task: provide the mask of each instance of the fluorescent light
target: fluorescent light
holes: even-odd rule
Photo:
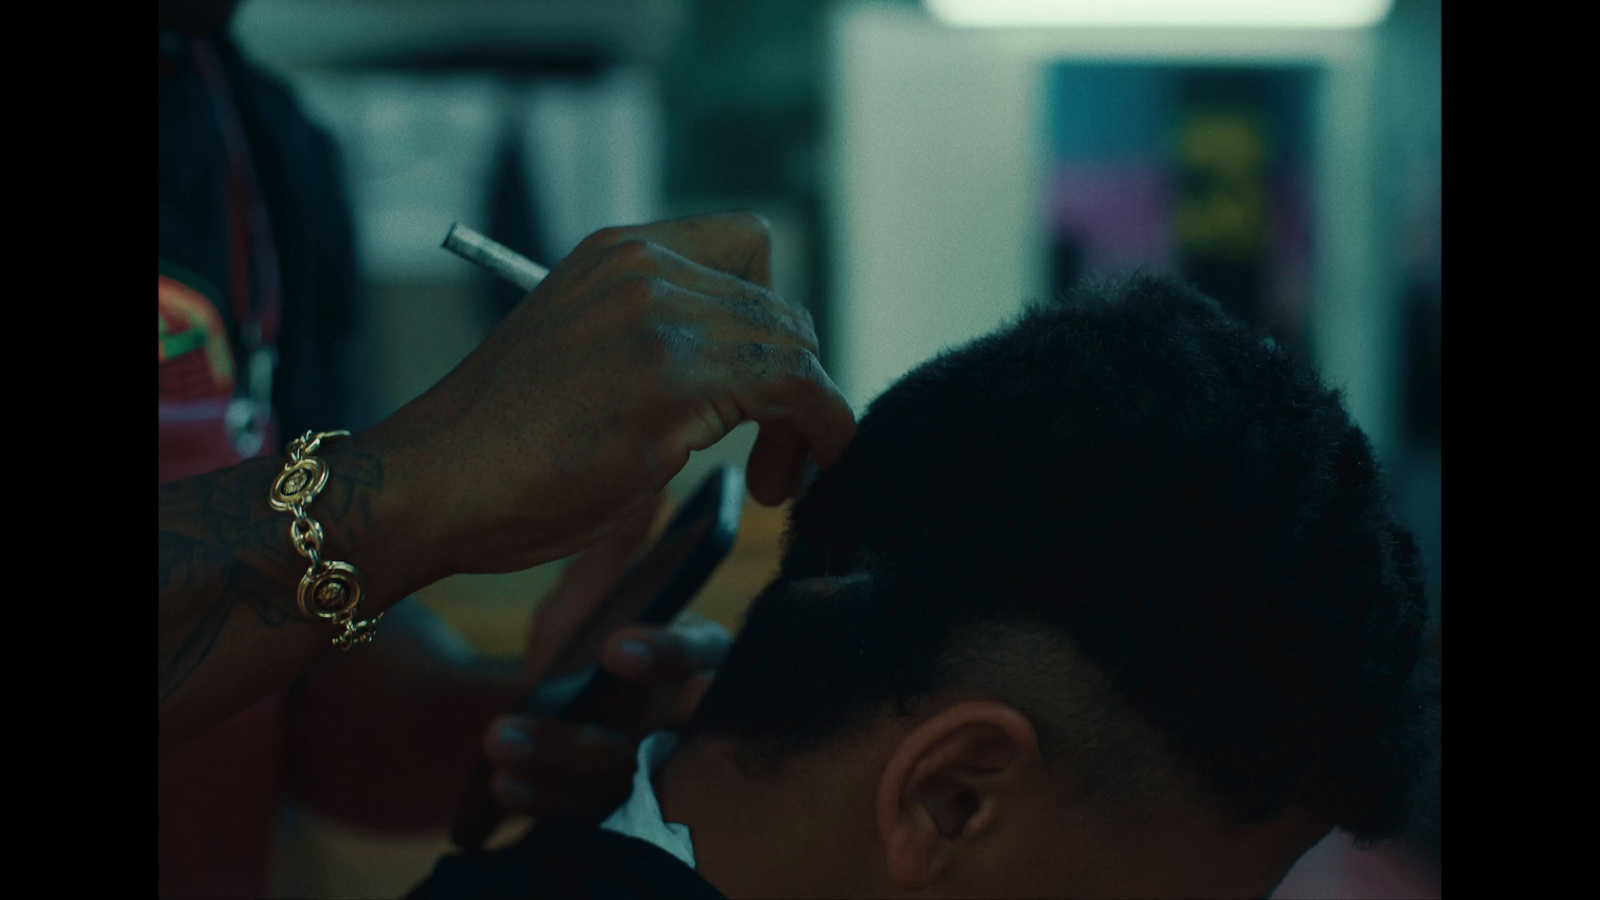
[[[1360,28],[1378,24],[1388,13],[1394,0],[924,0],[925,6],[937,18],[949,24],[974,27],[1039,26],[1113,27]]]

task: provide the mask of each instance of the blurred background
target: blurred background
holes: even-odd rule
[[[859,412],[890,382],[938,349],[991,329],[1031,298],[1066,289],[1087,275],[1149,265],[1179,271],[1234,311],[1305,351],[1337,385],[1390,468],[1400,514],[1422,537],[1437,651],[1441,582],[1441,0],[1340,0],[1083,3],[1016,0],[440,0],[244,0],[232,29],[243,52],[282,78],[339,145],[355,218],[362,283],[352,357],[352,428],[376,423],[449,372],[520,297],[438,247],[456,220],[551,265],[599,227],[740,207],[772,221],[776,288],[811,309],[818,323],[824,363]],[[283,815],[274,888],[277,897],[399,896],[447,849],[444,835],[364,835],[292,806]],[[1278,896],[1439,896],[1438,778],[1430,791],[1431,823],[1399,846],[1361,853],[1333,837],[1303,859]],[[532,607],[560,566],[515,575],[460,577],[433,586],[421,597],[487,653],[518,654]],[[744,606],[776,568],[783,513],[749,505],[736,549],[694,608],[734,629]],[[680,498],[714,462],[742,460],[754,437],[748,428],[697,458],[672,487]]]

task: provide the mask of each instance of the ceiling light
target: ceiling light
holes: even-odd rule
[[[1364,28],[1379,23],[1388,13],[1394,0],[924,0],[925,6],[937,19],[952,25],[976,27],[1062,26],[1080,27]]]

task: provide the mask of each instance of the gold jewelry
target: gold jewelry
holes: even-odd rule
[[[290,525],[290,538],[297,552],[311,562],[296,592],[299,609],[309,618],[332,620],[344,630],[332,640],[334,646],[346,651],[356,643],[366,643],[372,641],[383,612],[369,620],[354,620],[354,609],[362,598],[363,586],[359,572],[349,563],[321,559],[323,528],[308,516],[306,508],[325,486],[329,476],[328,464],[313,455],[324,440],[349,436],[349,431],[308,432],[291,441],[286,448],[290,459],[271,487],[269,502],[274,510],[293,513],[294,518]]]

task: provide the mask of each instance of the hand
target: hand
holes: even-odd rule
[[[485,738],[485,751],[497,770],[491,785],[495,800],[508,809],[538,818],[570,813],[596,822],[625,801],[630,791],[640,739],[654,730],[682,728],[713,679],[709,669],[724,659],[732,637],[717,624],[702,620],[661,627],[636,626],[620,630],[607,645],[603,663],[610,672],[633,683],[657,685],[646,715],[629,732],[518,715],[506,715],[493,722]]]
[[[518,715],[504,716],[492,723],[485,736],[485,752],[497,770],[491,785],[496,800],[508,809],[541,817],[565,812],[597,820],[624,801],[630,791],[639,739],[653,731],[685,725],[711,680],[710,671],[724,659],[732,638],[723,627],[687,612],[669,628],[636,626],[621,629],[608,640],[601,663],[623,681],[655,686],[640,718],[623,731]],[[656,496],[598,544],[572,561],[551,593],[541,605],[530,634],[527,663],[530,679],[536,682],[545,675],[561,645],[615,583],[646,536],[661,502]]]
[[[395,495],[406,498],[404,520],[428,534],[404,539],[426,557],[420,581],[460,572],[512,572],[571,554],[595,542],[661,490],[695,450],[711,446],[744,420],[758,421],[761,429],[748,463],[747,481],[756,500],[773,506],[798,492],[807,454],[825,467],[835,460],[854,434],[854,414],[816,359],[817,344],[810,316],[771,291],[768,229],[758,217],[733,213],[598,231],[561,262],[471,355],[435,387],[356,441],[381,458]]]

